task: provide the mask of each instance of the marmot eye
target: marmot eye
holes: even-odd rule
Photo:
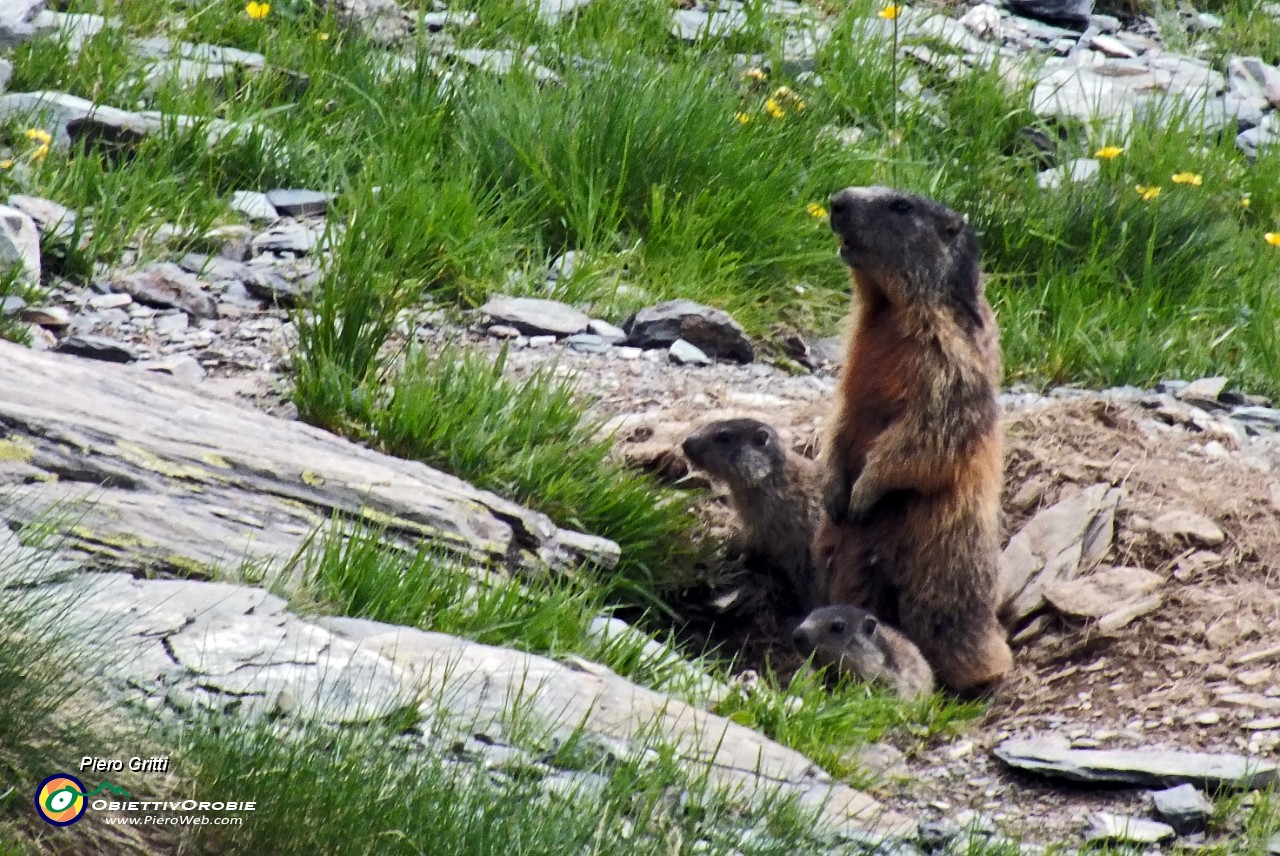
[[[888,207],[891,212],[904,215],[912,212],[912,205],[909,201],[902,199],[895,199],[889,202]]]
[[[835,621],[830,626],[829,630],[832,635],[841,635],[845,632],[846,626],[844,621]]]

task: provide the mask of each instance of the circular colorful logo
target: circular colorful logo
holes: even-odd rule
[[[60,826],[68,826],[78,821],[84,815],[87,805],[83,784],[75,777],[65,774],[55,774],[42,781],[35,794],[35,808],[41,818],[51,825]]]

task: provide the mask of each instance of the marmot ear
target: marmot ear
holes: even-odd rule
[[[763,448],[768,445],[769,439],[769,433],[768,429],[764,427],[760,427],[756,431],[753,437],[753,444],[759,448]]]
[[[967,215],[952,213],[946,220],[943,226],[944,232],[948,238],[954,238],[964,230],[968,223]]]
[[[863,621],[862,631],[864,636],[872,636],[875,632],[878,625],[878,621],[875,616],[867,615]]]

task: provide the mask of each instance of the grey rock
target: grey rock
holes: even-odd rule
[[[557,338],[555,335],[548,334],[546,335],[533,335],[528,338],[527,345],[530,348],[540,348],[550,346],[554,344]]]
[[[137,353],[126,344],[103,336],[87,335],[75,335],[62,340],[55,348],[55,352],[84,358],[117,363],[129,363],[137,360]]]
[[[744,32],[749,24],[743,4],[725,2],[714,12],[698,9],[678,9],[673,11],[671,32],[676,38],[689,42],[696,42],[711,38],[724,38]]]
[[[21,270],[23,278],[31,282],[39,282],[41,273],[41,253],[39,232],[33,219],[17,208],[9,205],[0,205],[0,267],[7,269],[16,267]]]
[[[322,226],[315,226],[292,220],[287,220],[278,223],[252,240],[252,250],[255,255],[267,253],[280,254],[305,255],[318,251],[325,243],[324,230]]]
[[[714,363],[701,349],[682,339],[677,339],[669,348],[669,356],[672,362],[681,365],[708,366]]]
[[[476,48],[450,48],[442,51],[442,57],[500,77],[506,76],[516,67],[524,68],[540,83],[560,83],[560,77],[554,71],[510,50],[496,50]]]
[[[1198,379],[1190,383],[1176,393],[1176,397],[1185,402],[1207,409],[1220,409],[1218,404],[1219,398],[1226,387],[1228,378],[1221,376]]]
[[[1228,92],[1223,99],[1223,105],[1226,116],[1234,117],[1238,131],[1242,132],[1258,126],[1263,122],[1269,105],[1265,100],[1250,97],[1237,92]]]
[[[32,127],[40,128],[52,135],[56,147],[65,148],[73,140],[101,141],[112,144],[135,144],[161,128],[160,120],[151,120],[139,114],[92,102],[66,93],[51,91],[25,93],[12,93],[0,96],[0,120],[22,119]]]
[[[284,275],[274,266],[258,266],[250,265],[217,256],[192,253],[183,257],[178,263],[183,269],[206,278],[215,285],[223,284],[224,289],[228,283],[241,286],[246,294],[271,304],[287,307],[294,306],[309,290],[311,282],[304,278],[290,278]]]
[[[462,30],[475,26],[479,21],[479,17],[476,13],[464,10],[447,10],[425,13],[422,17],[422,24],[428,32],[436,33],[447,29]]]
[[[591,333],[583,333],[570,336],[565,339],[565,344],[574,350],[589,353],[602,353],[610,349],[610,345],[601,337]]]
[[[157,334],[163,336],[172,336],[189,328],[189,318],[187,314],[179,311],[170,313],[158,314],[152,319],[152,327]]]
[[[1163,577],[1141,568],[1127,567],[1104,567],[1087,576],[1066,580],[1057,580],[1046,585],[1043,597],[1061,614],[1075,617],[1100,619],[1148,596],[1162,585]]]
[[[0,48],[12,48],[31,38],[37,32],[34,22],[38,14],[45,7],[45,0],[0,0]]]
[[[231,209],[244,215],[251,220],[270,222],[279,219],[279,213],[269,200],[267,194],[250,191],[235,191],[228,204]]]
[[[1139,98],[1135,90],[1089,68],[1061,67],[1050,70],[1037,81],[1032,93],[1032,109],[1038,116],[1072,118],[1087,122],[1098,120],[1117,123],[1123,126],[1132,120]]]
[[[609,322],[598,319],[592,319],[588,325],[589,332],[599,337],[609,344],[613,345],[623,342],[627,339],[627,335],[625,331]]]
[[[555,282],[563,278],[571,278],[585,255],[579,251],[569,251],[559,256],[549,264],[546,276],[547,282]]]
[[[1138,52],[1120,40],[1114,37],[1102,34],[1093,36],[1090,43],[1093,48],[1109,56],[1132,59],[1138,57]]]
[[[992,40],[997,39],[1001,36],[1001,18],[999,10],[994,6],[987,3],[981,3],[968,10],[959,20],[960,24],[976,36],[982,39]]]
[[[13,65],[11,61],[7,59],[0,58],[0,93],[3,93],[7,88],[13,74]]]
[[[0,316],[5,318],[14,317],[27,306],[27,301],[21,297],[16,295],[5,295],[0,297]]]
[[[1162,54],[1149,59],[1150,66],[1156,74],[1156,79],[1166,91],[1175,95],[1200,95],[1222,93],[1226,88],[1226,77],[1204,61],[1175,54]]]
[[[114,280],[111,286],[116,290],[131,295],[133,299],[148,306],[179,309],[197,318],[213,318],[217,316],[216,303],[206,291],[204,282],[175,264],[166,262],[152,265]]]
[[[118,25],[119,21],[110,21],[102,15],[93,14],[53,12],[46,10],[39,13],[33,22],[38,33],[50,33],[54,41],[66,47],[73,57],[80,52],[88,41],[106,29],[110,25]]]
[[[1114,516],[1124,491],[1105,484],[1098,484],[1086,489],[1066,494],[1058,503],[1039,512],[1012,537],[1000,557],[1001,576],[1006,586],[1005,607],[1011,619],[1020,622],[1043,606],[1045,588],[1050,585],[1075,578],[1097,565],[1110,549],[1114,530]]]
[[[133,299],[131,295],[120,293],[108,293],[110,294],[95,295],[88,300],[88,306],[93,309],[101,310],[122,308],[128,306],[133,303]]]
[[[1261,151],[1280,144],[1280,132],[1262,125],[1242,131],[1236,138],[1236,146],[1250,161],[1255,160]]]
[[[754,348],[742,327],[725,312],[687,300],[673,300],[636,312],[622,325],[628,336],[627,345],[644,348],[668,348],[675,342],[682,339],[713,358],[727,359],[745,363],[754,360]]]
[[[1006,0],[1006,6],[1017,15],[1023,15],[1063,26],[1083,30],[1089,25],[1089,17],[1093,10],[1093,0]]]
[[[535,298],[499,297],[491,298],[480,310],[495,323],[513,327],[526,335],[535,336],[539,335],[568,336],[586,332],[591,319],[585,313],[558,301]]]
[[[1078,158],[1067,162],[1061,166],[1043,171],[1037,175],[1037,185],[1043,189],[1054,189],[1069,183],[1082,183],[1094,180],[1100,172],[1101,166],[1099,161],[1089,158]]]
[[[1129,843],[1155,843],[1174,837],[1175,831],[1170,825],[1146,819],[1130,817],[1103,812],[1094,812],[1089,815],[1090,829],[1087,837],[1089,841],[1111,841]]]
[[[1266,843],[1267,853],[1271,856],[1280,856],[1280,834],[1275,834]],[[1280,15],[1275,16],[1280,18]]]
[[[591,0],[537,0],[536,6],[538,18],[545,23],[556,23],[566,17],[576,14],[580,9],[585,8]]]
[[[511,326],[499,324],[495,324],[488,327],[485,331],[488,336],[498,339],[518,339],[522,335],[518,329]]]
[[[36,306],[29,306],[22,310],[19,315],[20,320],[46,328],[61,329],[66,328],[71,322],[71,317],[67,310],[61,307],[53,306],[40,307]]]
[[[1208,547],[1220,545],[1225,541],[1226,535],[1217,524],[1203,515],[1184,509],[1174,509],[1162,514],[1150,523],[1153,532],[1175,541],[1185,541]]]
[[[320,216],[325,214],[332,199],[333,194],[301,189],[277,189],[266,192],[266,199],[276,211],[287,216],[302,217]]]
[[[1154,749],[1095,750],[1070,748],[1070,741],[1064,738],[1008,739],[993,749],[996,757],[1013,767],[1039,774],[1078,782],[1128,784],[1145,787],[1158,787],[1188,784],[1207,789],[1228,788],[1253,789],[1269,787],[1280,781],[1277,763],[1266,759],[1226,753],[1217,754]]]
[[[1179,834],[1204,830],[1212,816],[1213,806],[1204,794],[1191,784],[1185,784],[1156,792],[1152,795],[1156,813]]]
[[[1280,107],[1280,69],[1266,63],[1259,57],[1237,57],[1230,58],[1228,65],[1228,73],[1231,89],[1242,94],[1265,101],[1274,107]]]
[[[205,377],[206,373],[202,365],[192,356],[185,354],[179,354],[160,359],[143,362],[139,364],[142,369],[160,374],[166,374],[187,382],[199,381]]]
[[[1255,431],[1266,431],[1273,432],[1280,431],[1280,409],[1268,407],[1254,406],[1246,406],[1234,409],[1231,413],[1231,418],[1236,421]]]
[[[24,213],[32,219],[41,235],[56,239],[69,239],[75,232],[77,218],[76,213],[56,202],[39,197],[13,193],[8,200],[8,204]]]

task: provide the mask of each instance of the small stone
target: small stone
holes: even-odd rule
[[[159,308],[176,308],[198,318],[215,318],[217,313],[215,301],[205,291],[205,283],[176,264],[165,262],[156,264],[114,280],[111,284],[115,290],[130,294],[136,301]]]
[[[639,359],[644,353],[643,349],[627,346],[614,347],[612,351],[618,358],[629,361]]]
[[[1243,726],[1245,729],[1253,731],[1267,731],[1280,729],[1280,717],[1264,717],[1247,722]]]
[[[144,362],[139,365],[145,370],[170,375],[181,380],[191,382],[203,379],[206,373],[199,361],[187,354],[180,354],[161,359]]]
[[[589,333],[571,335],[565,339],[565,344],[577,351],[589,353],[601,353],[608,350],[610,345],[600,336]]]
[[[1151,522],[1151,530],[1170,539],[1195,543],[1201,546],[1212,547],[1222,544],[1226,538],[1225,533],[1211,520],[1204,516],[1185,509],[1168,511]]]
[[[1104,35],[1095,35],[1091,41],[1091,47],[1109,56],[1128,59],[1137,58],[1138,53],[1115,37]]]
[[[1267,852],[1268,856],[1280,856],[1280,834],[1275,834],[1266,843]]]
[[[1103,812],[1095,812],[1088,815],[1091,827],[1087,837],[1089,841],[1114,841],[1130,843],[1156,843],[1175,836],[1175,831],[1172,826],[1154,821]]]
[[[487,328],[486,333],[489,337],[500,339],[514,339],[518,338],[522,335],[520,331],[514,327],[508,325],[498,324],[494,324]]]
[[[252,249],[254,254],[272,253],[277,254],[306,255],[319,249],[324,241],[323,228],[314,227],[302,222],[286,220],[278,223],[252,240]]]
[[[499,296],[491,299],[480,309],[496,323],[513,327],[524,334],[536,337],[540,335],[567,336],[585,332],[588,328],[591,319],[584,313],[561,302],[536,298],[518,298]]]
[[[1213,807],[1205,795],[1192,785],[1185,784],[1153,793],[1153,800],[1156,813],[1173,828],[1175,832],[1182,834],[1205,829],[1213,812]]]
[[[588,324],[588,328],[589,332],[601,338],[610,344],[617,344],[626,340],[627,336],[626,332],[620,328],[606,321],[595,319],[591,319]]]
[[[561,255],[552,261],[547,270],[546,278],[549,283],[554,283],[561,279],[571,278],[585,255],[579,251],[571,251]]]
[[[1043,171],[1037,175],[1037,185],[1043,189],[1053,189],[1069,183],[1082,183],[1094,180],[1100,172],[1101,166],[1099,161],[1089,158],[1080,158],[1069,161],[1061,166]]]
[[[1202,711],[1195,716],[1193,721],[1197,724],[1207,726],[1215,725],[1221,721],[1221,714],[1216,711]]]
[[[152,323],[156,333],[162,336],[169,336],[187,330],[190,322],[187,314],[182,312],[174,312],[155,316]]]
[[[133,349],[123,343],[102,336],[86,335],[70,336],[61,341],[54,350],[58,353],[73,355],[78,357],[116,363],[129,363],[137,360],[137,354]]]
[[[77,219],[76,214],[66,207],[56,202],[40,197],[18,194],[9,196],[8,204],[30,216],[41,235],[64,240],[74,235]]]
[[[130,305],[134,302],[131,295],[124,293],[109,293],[91,297],[88,301],[88,306],[94,309],[101,310],[122,308]]]
[[[297,189],[277,189],[266,192],[266,200],[276,211],[287,216],[302,217],[320,216],[325,214],[334,195],[316,191]]]
[[[22,310],[19,315],[20,320],[46,328],[61,329],[67,327],[71,322],[71,317],[67,310],[61,307],[54,306],[50,307],[28,307]]]
[[[14,317],[27,306],[27,301],[21,297],[16,295],[0,296],[0,317]]]
[[[528,344],[528,348],[537,348],[546,347],[552,345],[556,342],[556,336],[552,335],[536,335],[529,337]]]
[[[0,48],[13,48],[36,34],[35,20],[45,4],[45,0],[5,0],[0,5]]]
[[[670,345],[668,352],[671,361],[680,365],[709,366],[714,362],[698,347],[682,339],[678,339]]]
[[[984,39],[994,39],[1001,34],[1001,18],[999,10],[995,6],[985,3],[980,3],[972,8],[960,18],[960,23],[977,37]]]
[[[244,215],[251,220],[271,222],[279,218],[279,213],[269,200],[267,194],[249,191],[236,191],[232,195],[229,205],[231,209]]]
[[[1197,380],[1189,384],[1176,394],[1179,399],[1188,403],[1208,409],[1218,407],[1220,396],[1224,390],[1228,381],[1226,377],[1216,376]]]
[[[23,272],[24,278],[31,282],[39,282],[41,274],[41,256],[39,231],[33,219],[18,208],[8,205],[0,205],[0,267],[9,268],[17,265]]]
[[[1068,580],[1056,580],[1046,585],[1044,592],[1045,599],[1059,612],[1070,616],[1084,618],[1100,618],[1153,592],[1160,587],[1163,581],[1160,575],[1141,568],[1129,567],[1105,567],[1085,577]]]

